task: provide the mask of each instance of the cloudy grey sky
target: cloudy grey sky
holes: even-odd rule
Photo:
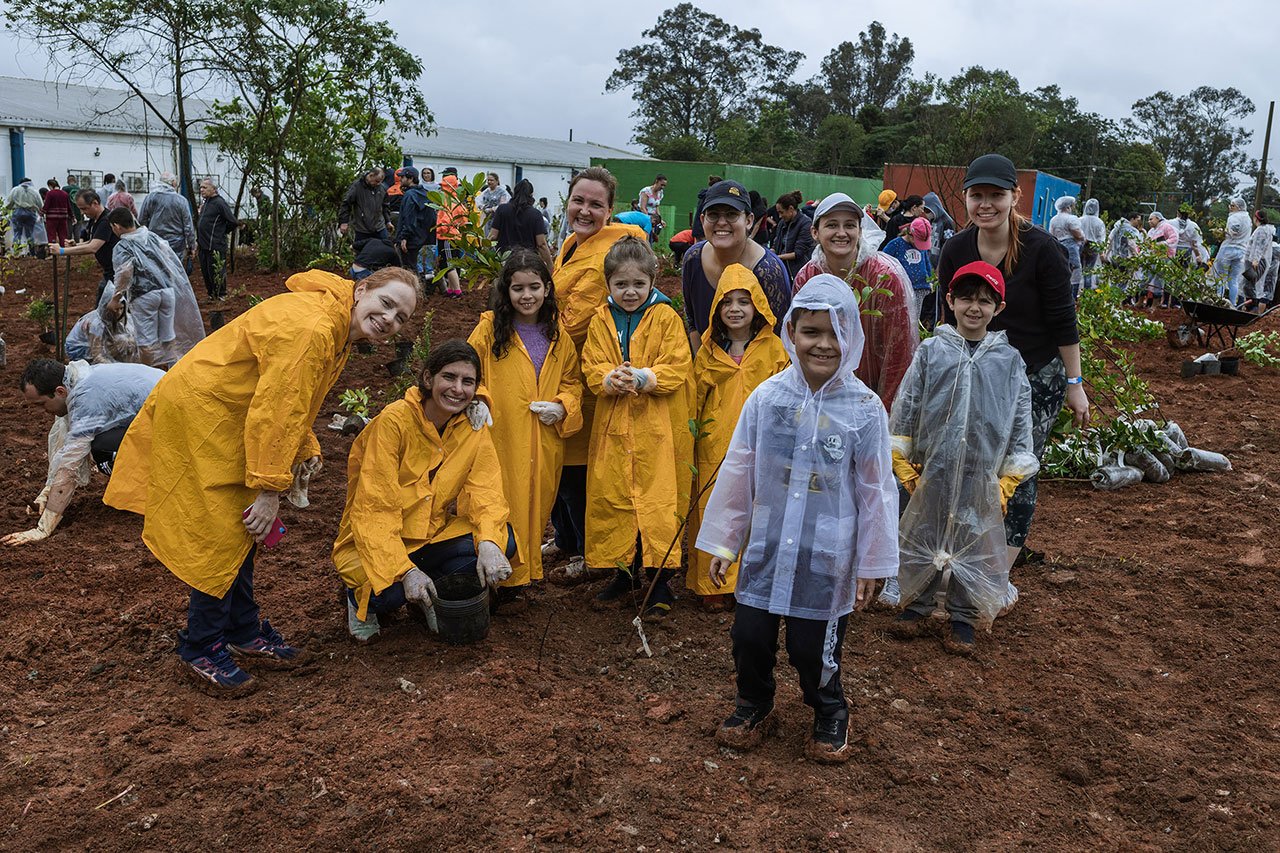
[[[795,74],[800,80],[816,74],[821,58],[839,41],[854,40],[872,19],[913,41],[916,53],[913,71],[950,76],[969,64],[1006,68],[1028,89],[1054,82],[1088,109],[1116,119],[1126,117],[1133,102],[1162,88],[1181,95],[1199,85],[1236,86],[1259,107],[1247,126],[1255,132],[1251,155],[1260,156],[1267,101],[1280,95],[1273,58],[1280,30],[1280,9],[1274,0],[1169,0],[1125,3],[1112,0],[922,0],[852,4],[823,0],[702,0],[697,5],[739,27],[759,29],[767,42],[807,55]],[[440,125],[567,139],[571,127],[575,138],[630,148],[632,104],[627,93],[603,93],[618,50],[639,43],[641,31],[653,25],[662,10],[676,3],[586,4],[578,0],[473,0],[466,4],[423,3],[418,0],[389,0],[375,13],[392,24],[402,43],[422,57],[426,70],[420,85]],[[43,78],[51,73],[41,50],[19,45],[11,34],[0,30],[0,74]]]

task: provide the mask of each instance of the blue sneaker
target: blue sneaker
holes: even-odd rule
[[[252,692],[257,686],[257,680],[250,674],[239,668],[229,653],[225,643],[219,640],[204,654],[191,660],[179,657],[180,669],[182,676],[194,682],[201,691],[209,695],[224,697],[238,697]],[[185,641],[185,632],[180,632],[180,637]]]
[[[248,642],[242,644],[228,643],[231,654],[236,657],[272,669],[291,669],[311,661],[311,653],[304,649],[288,645],[281,634],[273,629],[268,620],[262,620],[259,635]]]

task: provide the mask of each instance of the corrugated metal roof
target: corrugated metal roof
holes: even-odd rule
[[[123,90],[0,76],[0,124],[63,130],[96,130],[103,132],[164,135],[163,125],[145,109],[140,99]],[[406,153],[428,157],[453,158],[505,163],[586,167],[593,157],[649,158],[626,150],[585,142],[572,142],[445,127],[438,127],[433,135],[406,134],[401,141]],[[207,114],[211,102],[198,99],[188,99],[187,112],[198,119]],[[148,95],[162,113],[173,115],[172,97]]]

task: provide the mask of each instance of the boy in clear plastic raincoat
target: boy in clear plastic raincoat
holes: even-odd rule
[[[891,626],[889,633],[904,640],[920,635],[935,624],[930,617],[945,618],[950,624],[943,647],[956,654],[973,654],[975,626],[988,626],[1007,604],[1009,558],[1003,523],[1004,506],[1018,484],[1038,470],[1031,437],[1030,388],[1020,354],[1008,343],[1004,332],[987,332],[990,321],[1004,306],[1004,281],[998,269],[979,260],[957,270],[946,299],[956,315],[956,326],[939,325],[934,336],[921,345],[902,383],[890,417],[894,472],[912,495],[900,522],[900,600],[907,607]]]
[[[779,621],[787,619],[786,645],[806,702],[815,712],[814,730],[804,753],[813,760],[834,764],[848,759],[848,711],[840,680],[841,647],[849,614],[869,603],[877,579],[893,576],[898,568],[897,489],[892,475],[886,413],[877,396],[854,374],[865,344],[856,300],[848,284],[832,274],[815,275],[794,297],[783,327],[783,341],[792,365],[761,383],[747,400],[738,421],[699,530],[695,547],[713,556],[709,574],[714,585],[722,584],[728,568],[741,554],[732,640],[737,674],[736,711],[719,727],[717,741],[738,749],[755,746],[772,727]]]

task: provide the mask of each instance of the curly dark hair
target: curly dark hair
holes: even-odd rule
[[[559,339],[559,311],[552,277],[540,255],[535,251],[526,247],[516,247],[511,253],[504,265],[494,290],[492,302],[494,335],[492,350],[494,358],[503,359],[510,348],[516,314],[510,298],[510,286],[514,275],[518,272],[533,272],[543,281],[545,289],[545,298],[537,316],[537,320],[548,340],[553,344]]]

